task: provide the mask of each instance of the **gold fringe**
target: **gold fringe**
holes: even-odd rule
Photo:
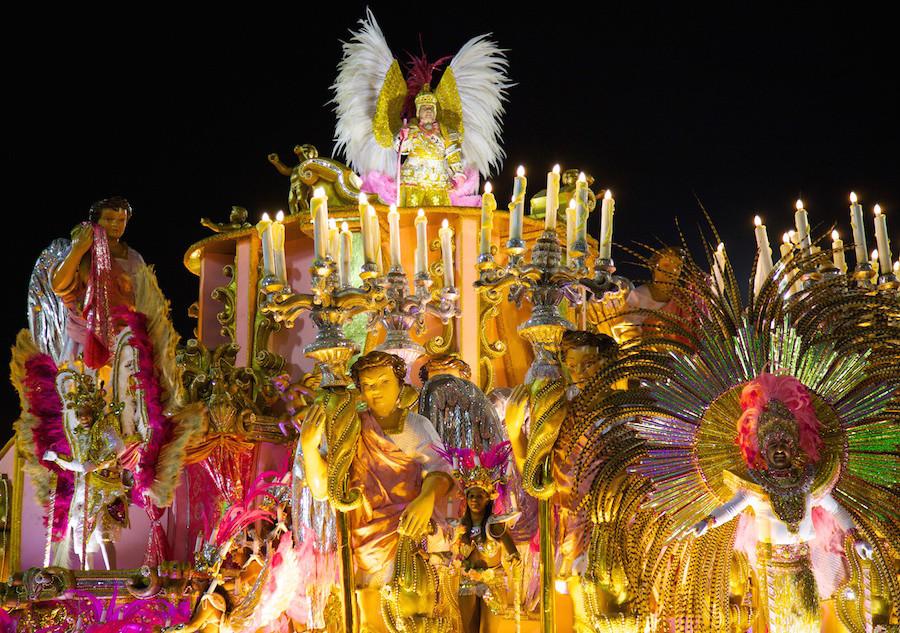
[[[174,499],[174,495],[180,483],[180,478],[183,471],[188,445],[192,438],[199,433],[202,427],[205,408],[204,403],[193,403],[182,408],[169,418],[169,423],[173,425],[173,433],[170,441],[161,447],[156,466],[156,474],[153,484],[146,494],[157,507],[166,507],[171,504]]]

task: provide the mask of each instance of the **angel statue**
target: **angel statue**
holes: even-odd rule
[[[117,522],[127,521],[129,500],[145,508],[152,524],[147,562],[154,562],[165,556],[166,541],[160,521],[161,509],[171,503],[186,445],[198,422],[195,408],[180,408],[178,372],[173,359],[178,337],[168,318],[168,303],[159,288],[152,270],[137,253],[121,240],[133,209],[123,197],[102,199],[91,206],[87,220],[74,228],[71,240],[57,239],[39,256],[29,285],[29,329],[21,331],[13,350],[12,379],[20,394],[22,413],[15,430],[27,451],[27,469],[48,515],[48,554],[54,542],[59,566],[68,566],[70,536],[89,537],[80,512],[86,493],[89,507],[98,507],[90,500],[106,486],[104,471],[128,481],[129,495],[116,493]],[[80,405],[64,410],[64,402],[89,392],[104,399],[105,407],[95,402],[90,413]],[[115,430],[116,441],[92,439],[101,421],[106,431]],[[114,565],[114,555],[108,544],[103,550],[107,565]],[[101,486],[94,492],[80,489]]]
[[[635,378],[636,388],[596,396],[592,408],[605,412],[606,423],[624,422],[642,441],[622,463],[622,472],[645,476],[651,487],[636,503],[654,514],[634,521],[634,532],[649,534],[633,550],[651,561],[642,576],[629,576],[630,583],[652,583],[673,568],[672,583],[658,585],[656,612],[679,630],[756,631],[791,633],[876,630],[897,625],[900,588],[896,572],[900,553],[900,371],[900,320],[900,303],[895,292],[871,293],[848,286],[845,276],[819,277],[788,298],[778,289],[829,260],[818,252],[793,259],[791,271],[779,262],[746,307],[730,265],[726,265],[722,292],[705,282],[708,274],[684,251],[682,281],[672,294],[686,314],[654,313],[671,336],[637,338],[608,370],[609,376]],[[652,525],[669,532],[654,544]],[[610,442],[606,431],[593,434],[594,442]]]
[[[360,28],[343,47],[343,56],[333,88],[337,114],[335,154],[342,153],[351,167],[363,176],[362,191],[377,194],[385,204],[404,206],[478,206],[478,174],[487,175],[498,168],[505,155],[500,145],[500,126],[507,89],[512,85],[506,75],[507,61],[501,50],[485,34],[469,40],[451,60],[434,89],[433,75],[450,57],[430,63],[425,56],[411,57],[406,79],[372,13],[368,10]]]

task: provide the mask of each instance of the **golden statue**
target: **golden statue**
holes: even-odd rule
[[[437,498],[445,497],[452,485],[447,465],[433,447],[441,441],[429,420],[409,410],[416,402],[416,392],[404,383],[406,365],[398,356],[376,351],[359,358],[351,368],[351,374],[365,408],[357,411],[355,391],[334,390],[308,411],[301,427],[300,440],[307,483],[315,499],[329,499],[336,509],[348,511],[356,589],[362,630],[386,631],[381,614],[381,587],[385,585],[402,536],[418,539],[427,533]],[[322,456],[320,445],[328,428],[328,456]]]

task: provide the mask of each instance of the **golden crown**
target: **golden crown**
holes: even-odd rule
[[[415,98],[416,111],[423,105],[429,105],[438,106],[438,101],[436,95],[432,92],[429,84],[425,84]]]

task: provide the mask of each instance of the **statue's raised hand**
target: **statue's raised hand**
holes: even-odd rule
[[[74,228],[71,234],[73,244],[72,247],[76,252],[86,253],[92,245],[93,241],[93,226],[86,222],[80,224]]]
[[[305,411],[305,417],[302,423],[300,433],[300,441],[305,451],[307,448],[316,449],[320,446],[325,429],[326,412],[322,405],[315,405]]]
[[[408,504],[401,516],[398,530],[401,535],[417,538],[423,534],[432,516],[434,505],[435,497],[433,493],[423,491],[421,494]]]

